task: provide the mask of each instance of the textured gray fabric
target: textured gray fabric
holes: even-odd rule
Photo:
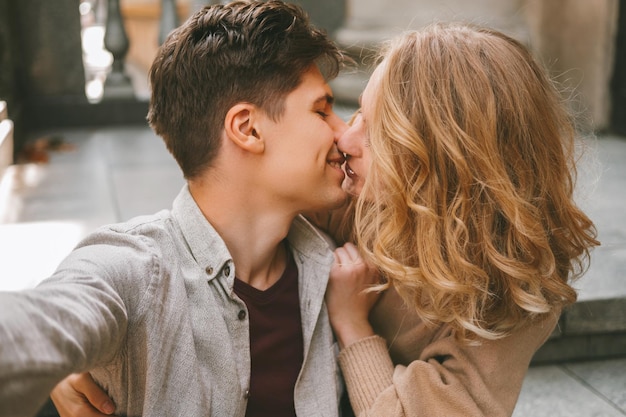
[[[185,186],[175,201],[172,211],[163,211],[151,216],[142,216],[125,223],[104,227],[87,237],[61,264],[55,274],[34,289],[16,293],[0,293],[0,416],[25,416],[34,414],[57,382],[69,373],[91,369],[95,378],[112,396],[118,407],[115,414],[134,416],[244,416],[250,365],[248,320],[237,317],[246,307],[233,291],[235,271],[229,252],[218,234],[205,219]],[[295,390],[295,405],[298,416],[337,416],[341,384],[335,358],[336,351],[323,299],[333,254],[325,240],[304,218],[297,218],[287,238],[299,271],[299,286],[304,342],[304,363]]]

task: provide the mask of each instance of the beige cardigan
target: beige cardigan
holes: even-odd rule
[[[395,291],[386,291],[370,315],[372,324],[378,336],[366,338],[348,346],[340,353],[339,360],[350,397],[350,401],[356,416],[397,417],[471,417],[486,416],[491,417],[510,416],[513,412],[520,390],[532,356],[551,334],[558,320],[556,313],[542,322],[532,325],[504,339],[494,341],[484,340],[480,346],[467,346],[456,341],[449,327],[443,325],[435,328],[428,328],[402,301]]]

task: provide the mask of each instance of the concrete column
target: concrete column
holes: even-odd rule
[[[345,24],[347,2],[348,0],[291,0],[295,3],[300,5],[306,11],[314,25],[327,31],[332,37],[337,30]]]
[[[178,27],[180,23],[179,20],[175,0],[161,0],[161,10],[160,25],[158,42],[161,46],[171,31],[172,31]]]
[[[579,128],[602,131],[609,127],[610,117],[610,85],[615,57],[615,45],[617,33],[618,11],[619,7],[626,6],[626,2],[615,0],[526,0],[531,11],[529,22],[533,36],[532,42],[533,50],[565,90],[570,91],[565,93],[578,116]]]

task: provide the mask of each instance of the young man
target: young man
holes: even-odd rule
[[[331,334],[323,299],[333,255],[325,240],[299,213],[333,208],[344,204],[342,157],[334,144],[346,126],[332,110],[333,96],[324,76],[336,76],[343,57],[327,36],[311,27],[301,8],[278,1],[235,2],[204,8],[171,34],[160,50],[149,75],[153,92],[148,119],[179,164],[188,182],[169,210],[100,229],[85,239],[62,263],[53,276],[34,289],[16,293],[0,293],[0,416],[33,415],[56,383],[69,374],[88,370],[115,402],[117,414],[141,416],[336,416],[340,392]]]

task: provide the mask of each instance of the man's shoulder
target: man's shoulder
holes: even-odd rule
[[[125,221],[104,226],[104,229],[108,229],[113,232],[121,233],[134,234],[138,235],[147,233],[154,229],[161,229],[165,227],[172,217],[170,210],[162,210],[153,214],[143,215],[137,216]]]
[[[89,234],[79,243],[78,248],[85,246],[96,245],[133,246],[139,245],[142,246],[159,246],[171,240],[172,234],[172,218],[169,210],[163,210],[154,214],[138,216],[123,222],[115,223],[101,226]]]
[[[141,216],[123,222],[101,226],[85,237],[75,248],[60,265],[57,272],[72,278],[74,271],[83,271],[88,275],[97,276],[109,281],[115,288],[135,288],[147,286],[154,280],[166,273],[164,266],[171,265],[179,253],[175,226],[168,211],[164,210],[153,215]]]

